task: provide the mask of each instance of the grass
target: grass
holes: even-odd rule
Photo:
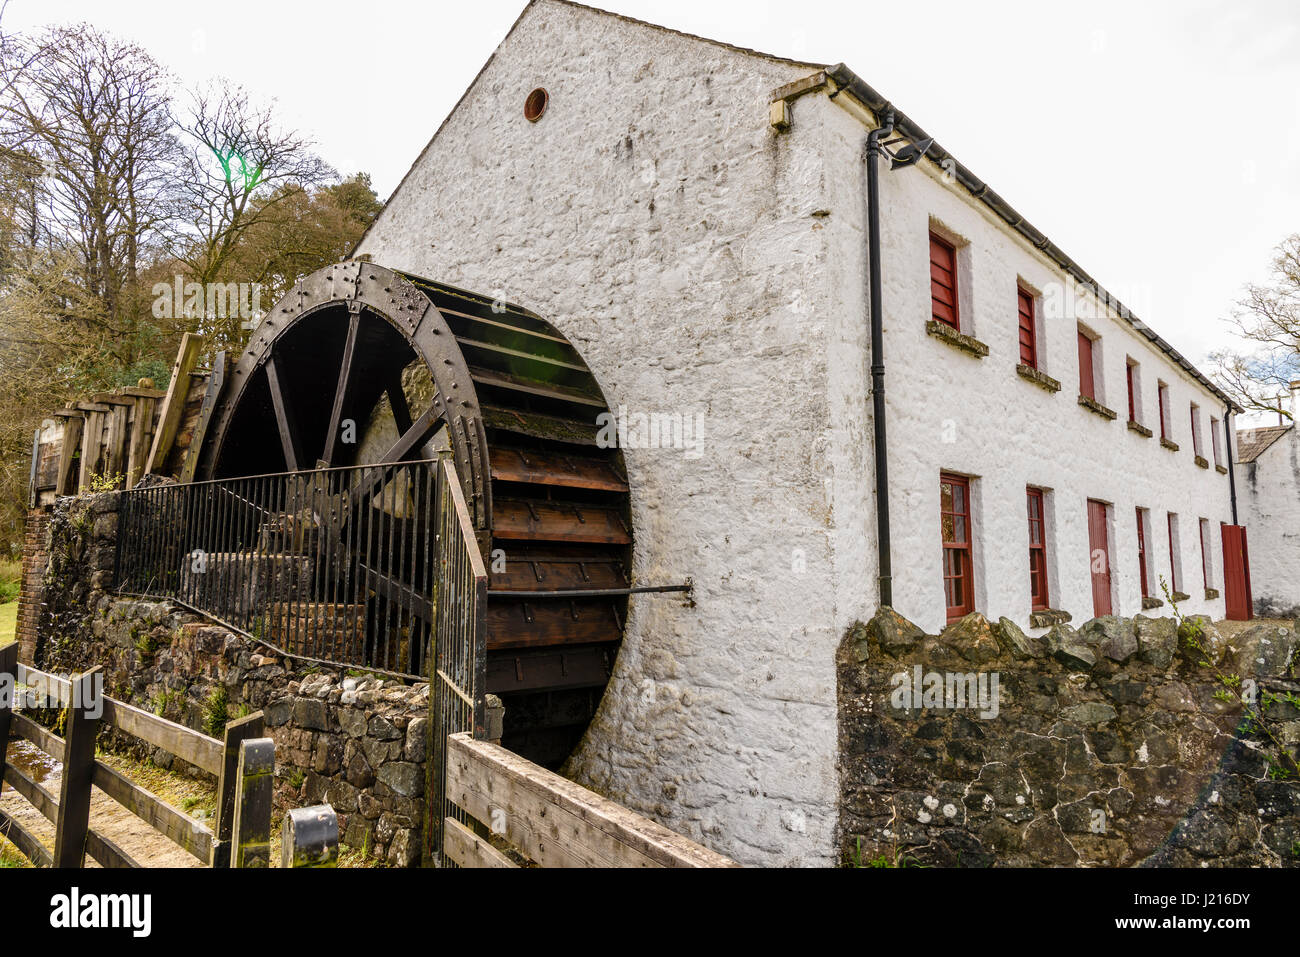
[[[29,868],[34,866],[19,852],[15,846],[0,836],[0,869],[13,868]]]
[[[15,639],[18,604],[15,600],[0,605],[0,647],[11,644]]]
[[[103,762],[129,778],[138,785],[189,816],[201,819],[211,828],[215,817],[217,798],[214,786],[210,783],[166,770],[146,761],[142,763],[125,756],[98,751],[96,757]]]
[[[21,584],[21,563],[13,560],[0,560],[0,648],[15,641],[18,600]]]

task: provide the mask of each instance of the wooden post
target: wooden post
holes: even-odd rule
[[[176,361],[172,368],[171,379],[161,408],[153,442],[145,468],[145,474],[160,474],[165,467],[167,458],[181,423],[190,385],[190,375],[196,366],[202,339],[190,333],[184,333]]]
[[[281,868],[337,867],[339,835],[337,816],[331,805],[324,804],[312,807],[290,810],[282,822]]]
[[[68,703],[63,768],[56,824],[54,866],[60,868],[78,868],[83,867],[90,806],[95,744],[99,721],[98,713],[92,716],[92,706],[101,703],[102,679],[101,669],[97,666],[71,682],[71,699]]]
[[[3,781],[6,764],[6,756],[11,714],[16,704],[18,643],[14,642],[0,649],[0,781]]]
[[[91,479],[102,474],[102,462],[105,449],[104,445],[106,416],[111,410],[109,406],[95,403],[79,402],[75,407],[86,414],[84,423],[78,492],[85,492],[91,483]]]
[[[223,762],[218,785],[218,805],[211,867],[224,868],[231,866],[231,844],[235,815],[239,794],[237,786],[241,745],[244,741],[262,737],[264,733],[264,715],[259,711],[245,717],[228,722],[225,729]]]
[[[83,430],[84,413],[74,410],[62,410],[55,415],[65,421],[63,441],[61,449],[55,492],[56,497],[75,493],[73,465],[80,449]]]
[[[233,825],[232,866],[236,868],[265,868],[270,866],[270,825],[274,770],[274,741],[268,737],[242,741],[240,748],[237,789],[239,794]]]

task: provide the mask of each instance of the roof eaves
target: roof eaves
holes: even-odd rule
[[[1044,234],[1030,223],[1006,201],[934,140],[924,155],[937,164],[947,164],[961,184],[976,198],[984,203],[1035,247],[1077,280],[1089,287],[1123,319],[1237,414],[1245,410],[1108,291]],[[886,109],[894,110],[896,130],[916,143],[931,138],[924,130],[842,63],[825,69],[825,73],[839,88],[836,93],[846,90],[877,117]]]

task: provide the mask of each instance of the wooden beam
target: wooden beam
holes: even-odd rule
[[[100,695],[103,711],[100,720],[165,750],[214,775],[219,775],[222,767],[222,743],[189,728],[105,695]],[[75,699],[72,682],[19,663],[18,668],[18,681],[58,702],[60,707],[69,706]]]
[[[5,812],[0,809],[0,834],[16,846],[24,856],[38,867],[53,867],[53,859],[50,853],[38,839],[23,827],[20,823]]]
[[[100,719],[91,715],[90,703],[96,700],[102,680],[101,669],[97,666],[73,681],[73,700],[67,710],[65,746],[55,838],[54,865],[61,868],[81,868],[84,863],[90,807],[95,741]]]
[[[132,488],[143,477],[154,434],[154,415],[158,399],[145,395],[136,396],[130,428],[130,435],[127,460],[126,488]]]
[[[171,374],[171,379],[160,411],[158,424],[145,468],[145,474],[161,474],[181,423],[190,385],[190,376],[197,364],[202,339],[187,332],[183,337]]]
[[[14,734],[34,744],[48,755],[61,762],[64,756],[65,746],[64,740],[25,715],[16,713],[11,716],[11,726]]]
[[[443,853],[462,868],[514,868],[518,866],[505,855],[454,818],[448,817],[444,821],[444,842]]]
[[[228,722],[225,729],[221,767],[218,776],[218,803],[216,821],[216,831],[211,866],[220,868],[231,867],[231,844],[235,814],[239,796],[237,788],[239,759],[242,742],[259,738],[264,734],[264,715],[261,710],[250,715]]]
[[[0,780],[4,780],[7,748],[12,715],[16,703],[14,699],[17,693],[17,661],[19,646],[16,641],[0,649]]]
[[[299,442],[299,436],[292,406],[287,398],[282,380],[282,371],[275,353],[271,353],[265,364],[265,368],[270,395],[286,464],[286,470],[293,472],[301,470],[303,460]]]
[[[227,368],[227,353],[223,350],[218,352],[209,375],[204,396],[196,423],[181,468],[179,479],[183,484],[193,481],[201,454],[203,442],[214,410],[224,385]]]
[[[85,491],[90,485],[92,478],[102,474],[101,463],[104,447],[105,417],[110,407],[91,403],[78,403],[76,408],[85,413],[78,486],[77,492]]]
[[[270,825],[274,771],[274,741],[268,737],[242,741],[240,748],[237,791],[239,796],[234,818],[231,859],[234,868],[270,868]]]
[[[84,413],[66,411],[55,414],[65,420],[63,442],[61,450],[55,489],[56,496],[66,496],[75,492],[73,485],[73,464],[80,449],[84,425]]]
[[[57,821],[58,801],[54,794],[45,788],[16,766],[7,765],[2,779],[23,797],[44,817],[52,823]]]
[[[112,869],[138,868],[142,866],[128,854],[118,845],[91,829],[87,831],[85,842],[85,852],[103,868]]]
[[[102,721],[156,746],[214,775],[219,775],[222,765],[222,743],[184,726],[107,696],[102,696],[103,708]]]
[[[35,508],[38,501],[38,494],[37,487],[42,428],[35,428],[29,476],[29,495],[28,508]]]
[[[211,862],[213,834],[209,829],[136,784],[124,775],[100,761],[96,761],[91,778],[95,786],[153,828],[170,839],[205,865]]]
[[[446,797],[480,821],[494,825],[529,858],[545,867],[729,867],[738,865],[728,859],[656,823],[532,763],[499,746],[462,733],[448,736]]]

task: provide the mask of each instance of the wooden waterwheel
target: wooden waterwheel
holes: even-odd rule
[[[451,450],[490,579],[487,618],[487,691],[502,696],[506,707],[504,745],[539,763],[555,767],[570,753],[590,721],[612,670],[624,629],[632,541],[626,476],[619,450],[597,447],[598,417],[608,407],[592,374],[572,345],[550,323],[519,307],[356,260],[329,267],[303,279],[260,323],[214,410],[200,465],[200,477],[221,478],[424,459]],[[369,575],[367,629],[392,627],[392,607],[423,615],[419,603],[398,601],[416,564],[387,562],[366,539],[349,557]],[[384,488],[378,479],[349,489],[349,509],[356,511]],[[433,524],[431,517],[415,514],[392,519],[417,523],[417,537]]]

